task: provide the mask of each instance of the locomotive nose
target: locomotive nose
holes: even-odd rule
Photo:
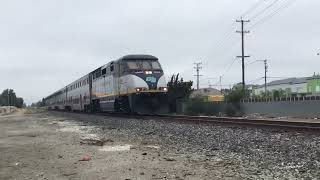
[[[133,99],[134,106],[134,110],[137,112],[144,114],[162,114],[167,113],[169,109],[168,104],[168,97],[166,93],[143,93],[141,94],[136,94]]]

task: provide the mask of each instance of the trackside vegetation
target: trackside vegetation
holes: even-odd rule
[[[0,95],[0,106],[14,106],[18,108],[26,107],[25,106],[23,98],[19,97],[17,97],[17,96],[13,89],[5,89]]]

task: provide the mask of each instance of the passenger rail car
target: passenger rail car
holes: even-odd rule
[[[127,55],[115,61],[112,61],[107,64],[100,67],[63,88],[57,91],[45,99],[46,105],[48,109],[65,110],[94,111],[104,111],[127,112],[125,113],[134,112],[152,113],[161,112],[168,112],[167,93],[167,86],[163,71],[157,57],[149,55]]]

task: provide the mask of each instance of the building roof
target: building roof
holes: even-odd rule
[[[200,96],[208,96],[221,95],[221,92],[219,90],[212,88],[200,88],[202,89],[195,90],[191,93],[190,97],[192,98]]]
[[[296,77],[292,78],[290,78],[279,80],[272,81],[268,83],[267,82],[267,86],[281,85],[284,84],[298,84],[307,83],[308,80],[315,79],[320,79],[320,77],[318,76],[314,76],[310,77],[294,78]],[[264,85],[260,85],[258,88],[264,87]]]

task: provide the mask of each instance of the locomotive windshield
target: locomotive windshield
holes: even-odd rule
[[[129,69],[136,70],[161,70],[161,66],[160,66],[159,62],[155,61],[147,61],[143,60],[145,61],[127,61],[127,65]]]

